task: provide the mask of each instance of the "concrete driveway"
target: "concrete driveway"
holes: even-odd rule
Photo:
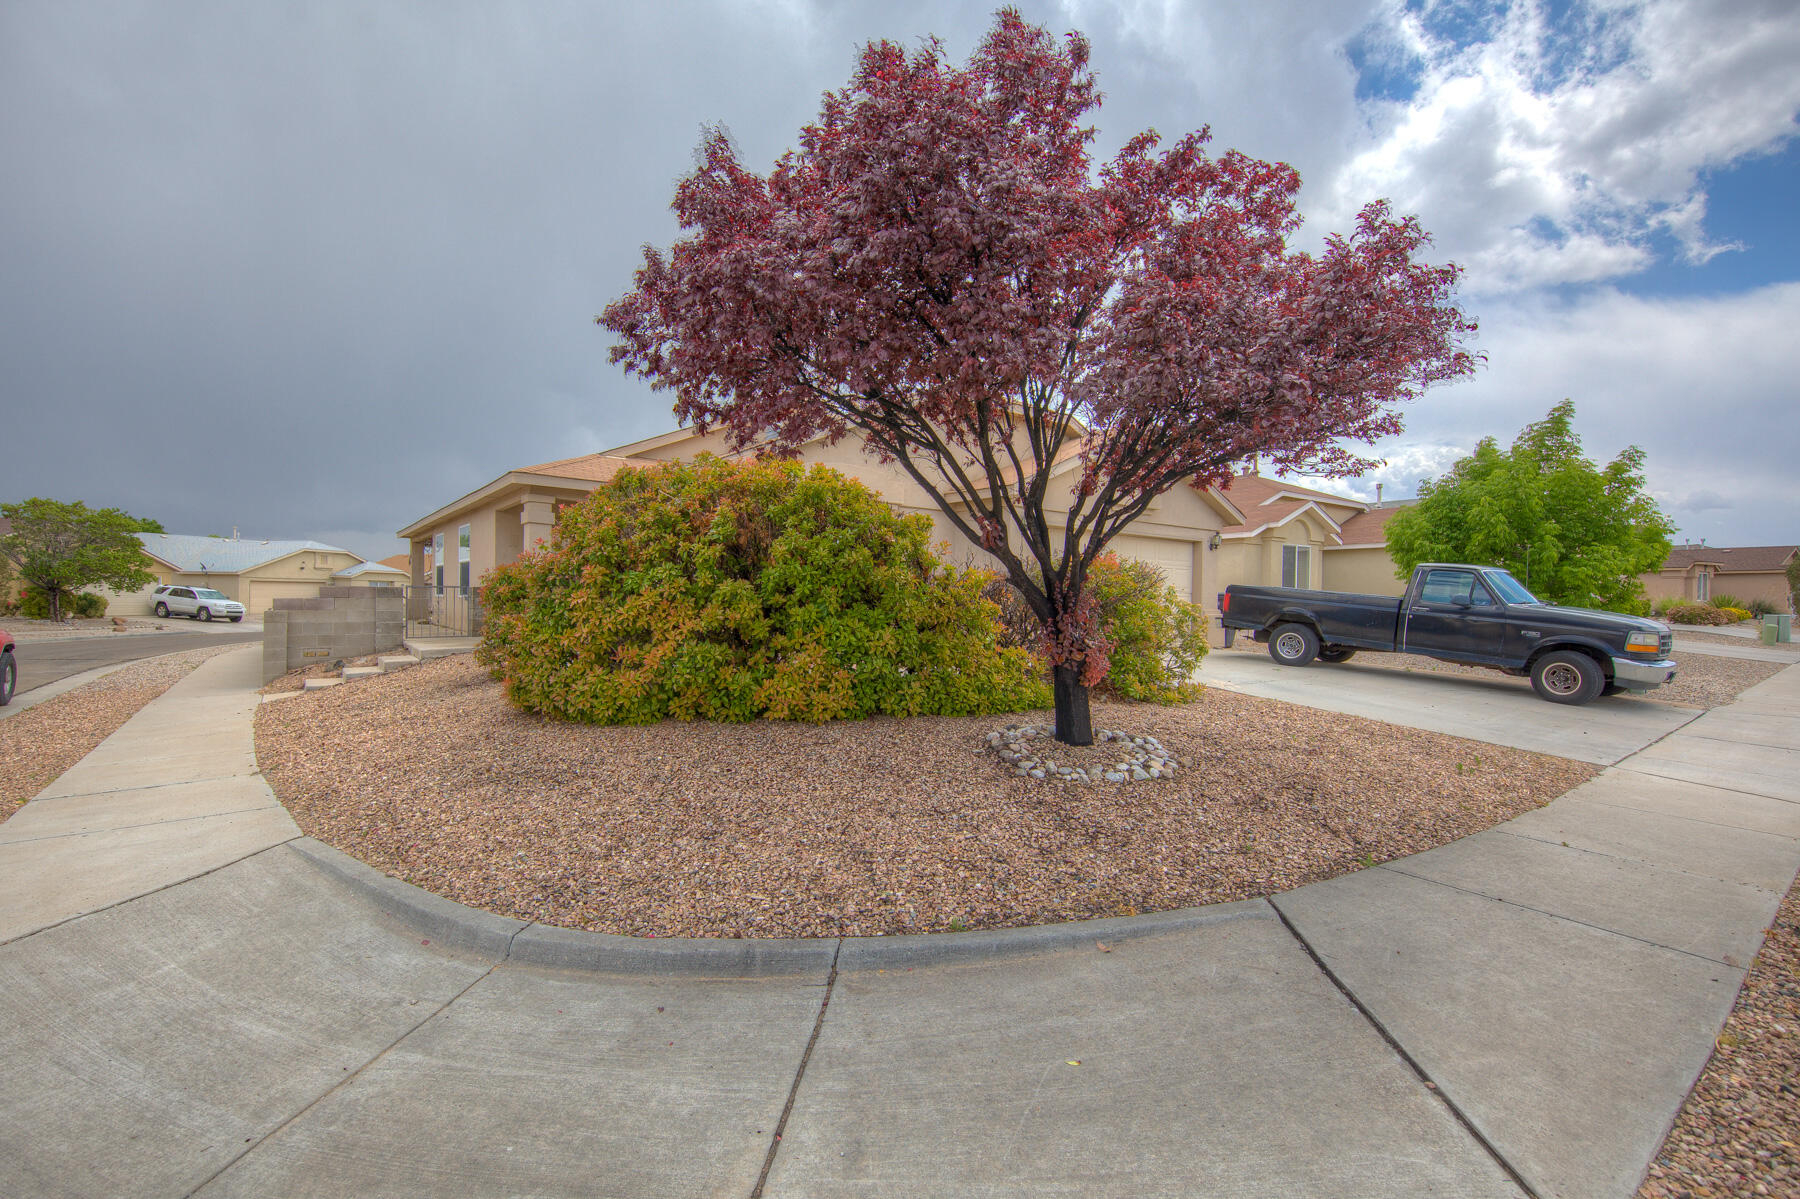
[[[1606,697],[1579,708],[1539,700],[1526,681],[1501,675],[1466,676],[1396,670],[1354,662],[1297,668],[1278,665],[1264,653],[1217,649],[1207,656],[1198,677],[1203,684],[1272,699],[1604,765],[1613,765],[1699,717],[1702,712],[1624,695]]]

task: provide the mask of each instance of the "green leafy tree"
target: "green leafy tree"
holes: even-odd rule
[[[1565,398],[1543,420],[1527,427],[1506,452],[1490,436],[1440,479],[1420,484],[1420,503],[1395,515],[1387,524],[1388,549],[1403,579],[1421,562],[1462,562],[1506,567],[1547,602],[1636,613],[1648,612],[1639,575],[1659,568],[1670,552],[1672,525],[1644,489],[1643,450],[1631,445],[1603,469],[1581,455],[1580,438],[1573,432],[1574,404]]]
[[[154,575],[144,567],[143,543],[135,536],[145,523],[116,508],[90,509],[82,502],[64,503],[46,498],[33,498],[17,504],[0,504],[0,511],[11,523],[11,532],[0,539],[0,553],[12,562],[22,580],[48,597],[51,620],[60,620],[64,596],[84,586],[103,585],[119,590],[137,589],[154,581]]]
[[[489,574],[483,592],[488,616],[477,652],[519,707],[560,718],[601,724],[646,723],[671,717],[735,722],[763,718],[815,721],[878,715],[967,715],[1045,707],[1052,697],[1040,665],[1024,649],[1000,647],[996,608],[981,596],[983,573],[947,569],[931,554],[929,519],[896,516],[866,487],[826,468],[785,461],[730,462],[703,454],[693,462],[625,471],[559,516],[551,544]]]

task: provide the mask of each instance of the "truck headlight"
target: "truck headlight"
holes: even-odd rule
[[[1660,641],[1658,633],[1650,631],[1640,631],[1629,634],[1626,640],[1627,651],[1636,652],[1654,653],[1660,650]]]

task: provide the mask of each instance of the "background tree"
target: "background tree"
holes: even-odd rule
[[[1644,489],[1643,450],[1630,446],[1603,469],[1581,455],[1581,444],[1572,427],[1576,407],[1566,399],[1521,433],[1509,451],[1502,452],[1490,436],[1439,480],[1421,483],[1419,504],[1391,517],[1386,527],[1389,551],[1402,578],[1423,561],[1463,562],[1507,567],[1546,602],[1641,613],[1649,611],[1639,575],[1659,569],[1670,553],[1672,525]]]
[[[64,503],[42,497],[15,504],[0,504],[0,511],[11,523],[11,532],[0,539],[0,553],[13,562],[22,579],[48,596],[51,620],[60,620],[63,595],[85,586],[106,585],[118,590],[136,589],[154,581],[154,575],[144,567],[143,544],[135,535],[144,523],[115,508],[91,510],[83,502]]]
[[[1372,439],[1401,427],[1391,404],[1473,368],[1459,342],[1474,328],[1448,300],[1459,269],[1414,261],[1426,234],[1379,203],[1364,208],[1350,237],[1330,237],[1319,256],[1289,250],[1299,178],[1291,168],[1233,152],[1211,159],[1204,129],[1159,152],[1155,132],[1139,133],[1096,172],[1083,120],[1099,103],[1086,40],[1072,33],[1062,43],[1005,9],[966,68],[946,63],[935,39],[909,55],[888,41],[868,44],[849,87],[824,97],[820,115],[766,177],[744,170],[723,130],[704,137],[695,171],[678,184],[673,207],[688,234],[665,255],[648,247],[633,290],[598,319],[619,335],[611,359],[677,393],[676,416],[777,453],[855,430],[872,456],[895,463],[934,498],[947,521],[992,556],[1041,621],[1055,685],[1058,739],[1091,744],[1086,688],[1105,676],[1108,660],[1086,579],[1108,541],[1174,484],[1220,482],[1240,460],[1258,453],[1279,468],[1342,475],[1366,467],[1338,439]],[[1071,507],[1047,511],[1052,466],[1079,453]]]

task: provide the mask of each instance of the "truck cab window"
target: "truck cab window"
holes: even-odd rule
[[[1470,602],[1475,579],[1470,571],[1433,570],[1428,573],[1420,591],[1419,599],[1422,603],[1451,605]]]

